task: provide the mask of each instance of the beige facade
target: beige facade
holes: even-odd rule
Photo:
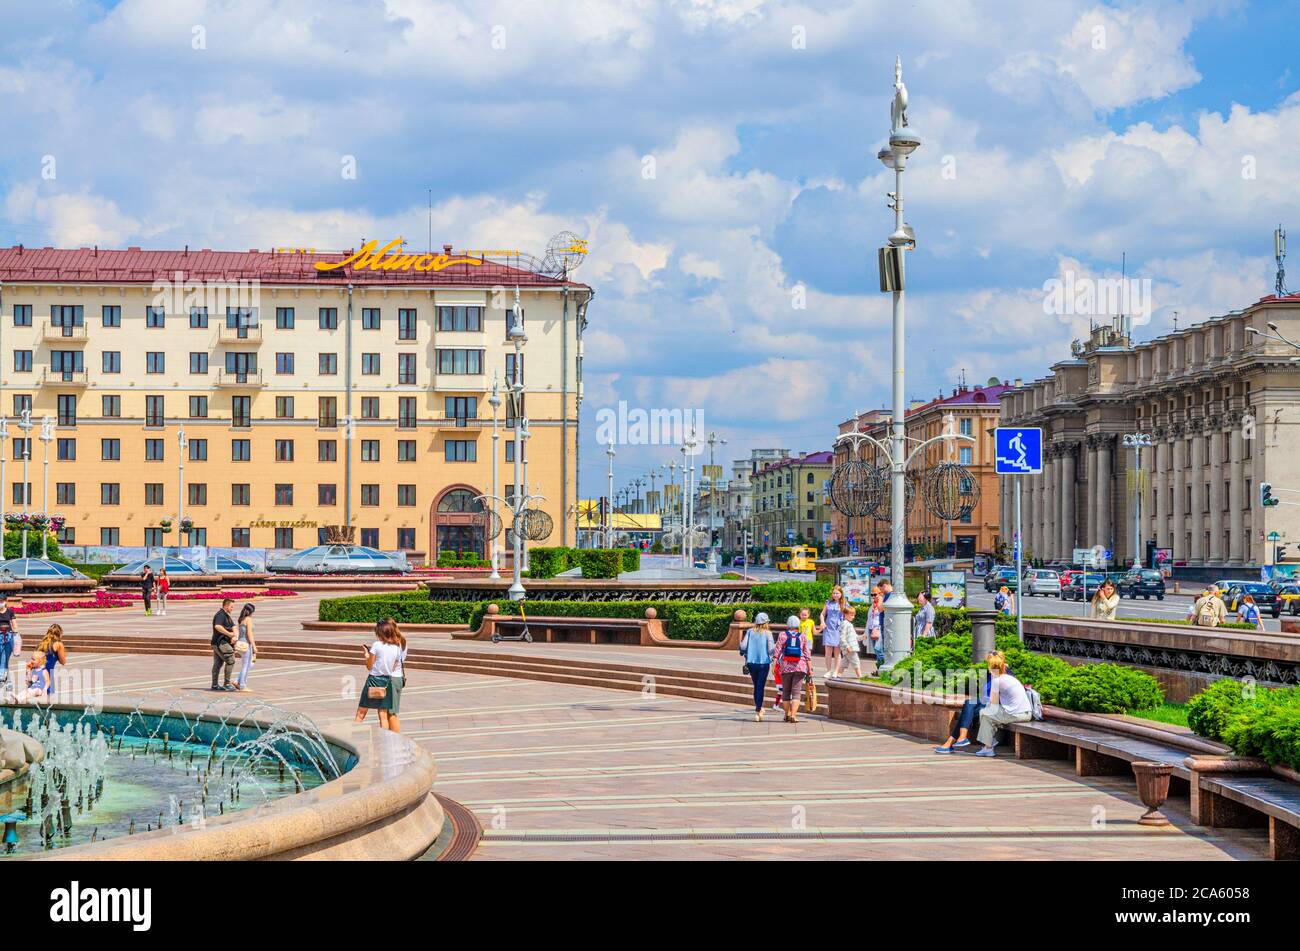
[[[826,489],[832,469],[832,452],[822,451],[789,458],[771,463],[760,469],[751,478],[751,503],[755,545],[773,552],[778,547],[794,544],[793,539],[802,539],[803,544],[818,544],[827,540],[830,532],[830,507]]]
[[[194,544],[287,548],[316,544],[323,527],[351,522],[361,542],[389,550],[485,550],[484,540],[453,490],[489,493],[494,445],[490,393],[494,378],[503,384],[498,438],[499,495],[512,493],[514,420],[508,420],[504,389],[514,352],[506,333],[518,283],[528,339],[523,349],[524,413],[530,424],[528,481],[555,523],[551,544],[571,544],[574,538],[582,325],[591,290],[583,285],[501,266],[469,263],[426,272],[312,271],[309,260],[283,264],[287,255],[118,251],[100,253],[0,248],[0,413],[10,418],[4,491],[6,510],[21,502],[21,433],[14,423],[25,407],[35,419],[29,475],[33,511],[42,508],[41,417],[54,421],[49,451],[49,510],[67,516],[64,541],[74,544],[176,544],[177,534],[159,534],[159,520],[178,516],[183,460],[184,515],[195,523]],[[218,280],[251,282],[242,289],[210,290]],[[189,444],[182,460],[177,436],[182,427]],[[158,283],[180,280],[188,294]]]
[[[1268,297],[1243,310],[1135,345],[1113,327],[1097,328],[1088,342],[1076,345],[1074,357],[1052,366],[1052,375],[1014,389],[1002,397],[1002,425],[1042,426],[1046,451],[1044,474],[1022,476],[1022,526],[1027,556],[1069,560],[1073,549],[1101,545],[1114,552],[1113,563],[1128,564],[1133,557],[1135,534],[1142,552],[1150,539],[1160,548],[1172,548],[1175,563],[1211,566],[1263,565],[1272,560],[1268,533],[1279,531],[1283,544],[1300,542],[1300,521],[1292,504],[1263,509],[1259,503],[1259,483],[1269,482],[1283,501],[1300,501],[1300,423],[1300,366],[1291,362],[1297,350],[1249,331],[1267,332],[1271,322],[1292,340],[1300,336],[1300,295],[1280,299]],[[1010,538],[1014,521],[1012,479],[1003,480],[1001,515],[1004,537]],[[1143,450],[1142,469],[1137,471],[1134,450],[1123,445],[1124,434],[1149,433],[1153,445]]]

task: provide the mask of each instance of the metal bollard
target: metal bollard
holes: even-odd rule
[[[974,663],[983,665],[988,653],[996,649],[995,628],[996,612],[992,610],[972,609],[967,612],[972,624],[972,658]]]

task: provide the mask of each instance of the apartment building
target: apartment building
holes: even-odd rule
[[[751,478],[752,510],[756,544],[772,553],[778,547],[799,542],[814,544],[829,540],[831,526],[829,516],[830,508],[827,489],[833,463],[833,454],[830,450],[789,457],[770,463],[761,469]]]

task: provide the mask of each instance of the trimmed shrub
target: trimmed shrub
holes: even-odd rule
[[[1187,704],[1188,725],[1196,734],[1212,740],[1222,741],[1226,727],[1240,712],[1242,708],[1253,701],[1253,692],[1261,688],[1252,688],[1252,696],[1246,696],[1246,685],[1229,677],[1215,682],[1204,690],[1190,698]]]
[[[627,572],[636,571],[640,569],[641,555],[641,550],[637,548],[625,548],[620,550],[622,551],[622,571]]]
[[[528,553],[529,563],[529,576],[533,578],[553,578],[570,567],[570,553],[572,549],[565,547],[545,547],[543,548],[531,548]]]
[[[92,564],[70,563],[70,566],[91,578],[97,581],[109,572],[121,567],[121,564]]]
[[[623,569],[623,554],[621,549],[571,549],[571,561],[581,568],[583,579],[615,579]]]
[[[373,623],[390,617],[399,623],[452,624],[468,624],[474,610],[481,602],[455,601],[429,601],[422,591],[419,598],[371,595],[345,598],[325,599],[319,603],[318,620],[332,622]]]
[[[1293,689],[1263,690],[1257,693],[1254,701],[1244,704],[1228,722],[1223,731],[1223,742],[1227,743],[1237,755],[1258,757],[1271,764],[1279,764],[1300,771],[1300,690]]]
[[[829,599],[833,584],[829,581],[777,581],[751,587],[750,595],[754,600],[765,601],[801,602],[808,606],[820,605]]]
[[[1067,665],[1068,670],[1050,676],[1037,686],[1045,702],[1082,712],[1119,713],[1156,707],[1163,703],[1164,697],[1158,682],[1150,675],[1132,668],[1109,664],[1088,664],[1075,667]]]

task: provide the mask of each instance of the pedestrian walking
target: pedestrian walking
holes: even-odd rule
[[[1114,621],[1116,610],[1120,602],[1120,597],[1112,580],[1108,577],[1097,590],[1091,600],[1090,617],[1097,620]]]
[[[1205,627],[1216,627],[1227,622],[1227,610],[1216,586],[1210,585],[1201,596],[1194,602],[1189,614],[1195,625]]]
[[[998,591],[994,598],[994,609],[1004,616],[1012,616],[1015,612],[1015,600],[1009,589],[1006,585],[1001,585]]]
[[[1237,619],[1239,623],[1251,624],[1259,630],[1264,632],[1265,628],[1260,611],[1252,595],[1246,593],[1242,598],[1237,613]]]
[[[884,595],[879,585],[872,588],[867,624],[867,636],[875,658],[877,674],[883,665],[884,655],[883,632],[883,609]]]
[[[839,585],[835,585],[831,591],[830,597],[823,605],[815,631],[821,633],[828,678],[839,676],[842,659],[841,630],[846,602],[843,591]]]
[[[158,609],[158,613],[161,617],[166,615],[167,599],[170,586],[170,582],[165,567],[161,567],[158,574],[155,587],[157,595]]]
[[[812,652],[811,637],[803,631],[800,618],[792,615],[787,620],[787,630],[780,635],[776,645],[776,653],[782,678],[782,700],[785,711],[785,722],[798,723],[797,716],[805,678],[810,674]],[[807,608],[801,612],[807,614]]]
[[[141,592],[146,616],[152,615],[152,604],[156,582],[152,569],[147,563],[142,570],[140,582]]]
[[[775,651],[774,639],[770,629],[770,619],[766,613],[761,612],[756,615],[754,627],[747,630],[741,639],[740,648],[745,657],[745,669],[750,676],[754,686],[755,722],[762,722],[763,704],[767,678]]]
[[[241,669],[234,679],[235,687],[242,692],[251,691],[247,684],[251,668],[255,662],[256,648],[253,617],[255,605],[247,602],[240,612],[237,622],[238,639],[235,644],[236,653],[242,657]]]
[[[852,667],[856,680],[862,680],[862,674],[860,656],[860,643],[854,623],[856,615],[856,607],[851,602],[845,605],[844,619],[841,625],[841,654],[845,667]]]
[[[15,613],[9,604],[5,595],[0,592],[0,694],[13,689],[9,668],[11,660],[20,656],[22,647],[21,637],[15,627]]]
[[[978,740],[984,747],[975,754],[981,757],[995,757],[996,734],[1002,727],[1010,723],[1027,721],[1032,718],[1032,706],[1024,685],[1009,672],[1005,658],[1001,653],[995,651],[989,655],[987,666],[993,677],[989,685],[989,700],[981,711]]]
[[[237,626],[231,614],[234,602],[231,598],[225,598],[212,620],[211,646],[213,655],[211,690],[216,691],[222,690],[231,691],[236,689],[231,682],[236,654]]]
[[[930,601],[929,595],[922,590],[917,596],[918,608],[913,619],[913,647],[917,638],[931,638],[935,636],[934,624],[935,620],[935,610]]]
[[[407,653],[407,643],[396,622],[390,618],[380,621],[376,626],[376,639],[369,648],[365,648],[365,659],[368,675],[359,700],[355,721],[362,722],[368,709],[377,709],[381,727],[400,733],[399,709],[401,693],[406,680],[404,665]]]

